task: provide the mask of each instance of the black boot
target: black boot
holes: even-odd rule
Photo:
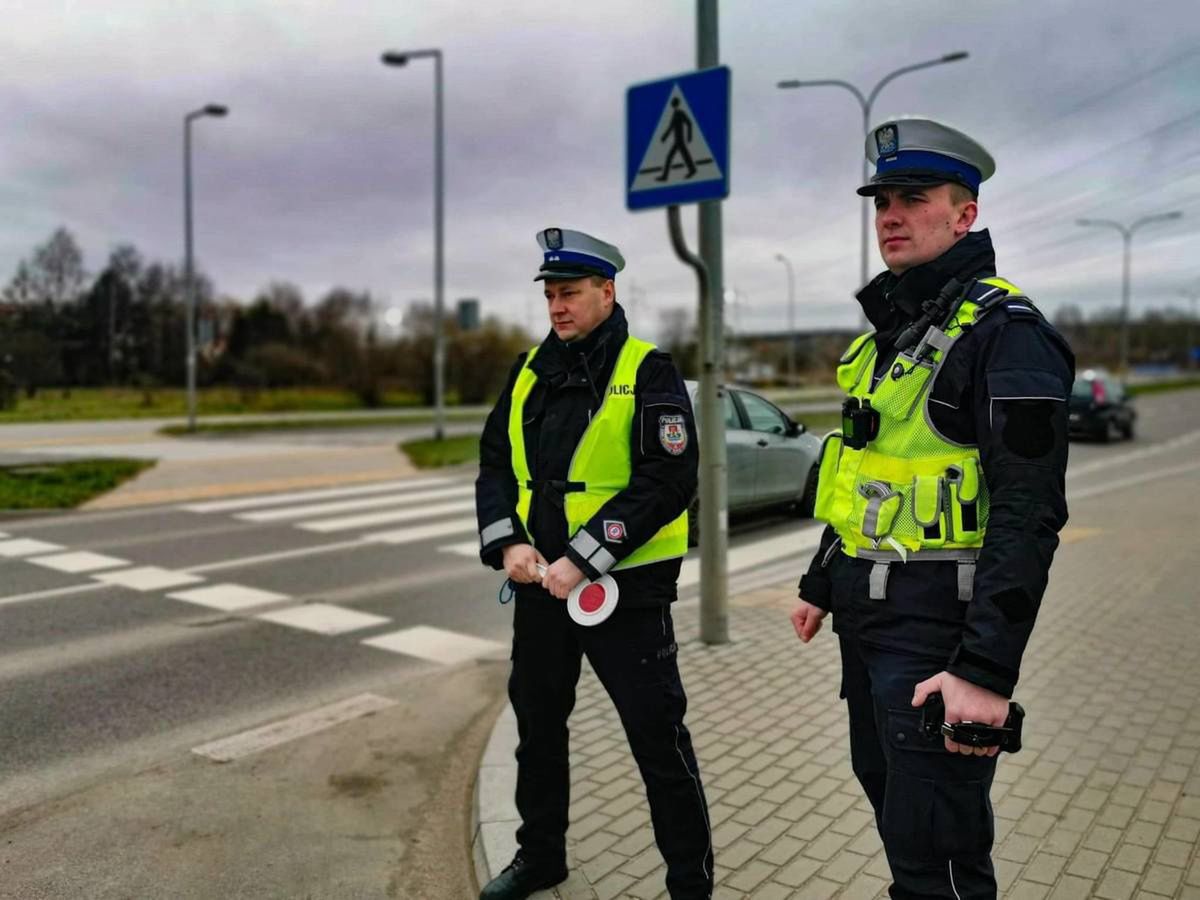
[[[568,874],[565,864],[551,865],[539,864],[526,859],[519,851],[510,864],[484,887],[480,895],[480,900],[523,900],[535,892],[555,886],[565,880]]]

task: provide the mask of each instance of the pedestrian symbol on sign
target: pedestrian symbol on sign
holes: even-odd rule
[[[660,116],[654,139],[647,148],[630,189],[634,192],[687,182],[696,183],[723,179],[723,175],[680,87],[675,84]]]

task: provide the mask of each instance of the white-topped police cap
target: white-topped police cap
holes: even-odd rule
[[[919,117],[902,117],[882,122],[866,134],[866,157],[877,169],[868,183],[857,189],[858,195],[869,196],[875,194],[881,186],[930,185],[951,182],[962,184],[978,195],[980,184],[995,173],[995,163],[991,155],[976,141],[959,130],[932,119]]]
[[[625,267],[625,261],[619,250],[615,246],[579,231],[557,228],[548,228],[537,233],[537,241],[543,252],[543,262],[534,280],[565,280],[595,276],[611,279]]]

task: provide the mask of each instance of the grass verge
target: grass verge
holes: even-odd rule
[[[420,468],[433,468],[461,464],[479,459],[479,435],[464,435],[445,438],[441,441],[426,439],[409,441],[399,444],[399,449],[407,455],[414,465]]]
[[[1130,385],[1128,391],[1133,396],[1153,394],[1185,389],[1200,387],[1200,376],[1191,376],[1174,380]]]
[[[153,461],[126,459],[100,459],[30,465],[0,467],[0,510],[58,509],[75,507],[115,487],[153,465]]]
[[[144,390],[132,388],[48,388],[39,390],[32,399],[20,394],[14,409],[0,411],[0,424],[4,423],[182,416],[186,414],[186,391],[173,388],[155,388]],[[359,398],[349,391],[327,388],[268,389],[242,391],[235,388],[205,388],[197,393],[197,410],[199,415],[288,412],[338,411],[364,408]],[[386,391],[382,399],[386,407],[408,407],[420,405],[420,397],[408,392]]]

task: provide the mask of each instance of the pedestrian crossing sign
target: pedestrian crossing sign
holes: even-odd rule
[[[724,198],[729,194],[730,134],[730,69],[721,66],[687,73],[630,87],[627,92],[626,192],[627,206],[631,211]]]

